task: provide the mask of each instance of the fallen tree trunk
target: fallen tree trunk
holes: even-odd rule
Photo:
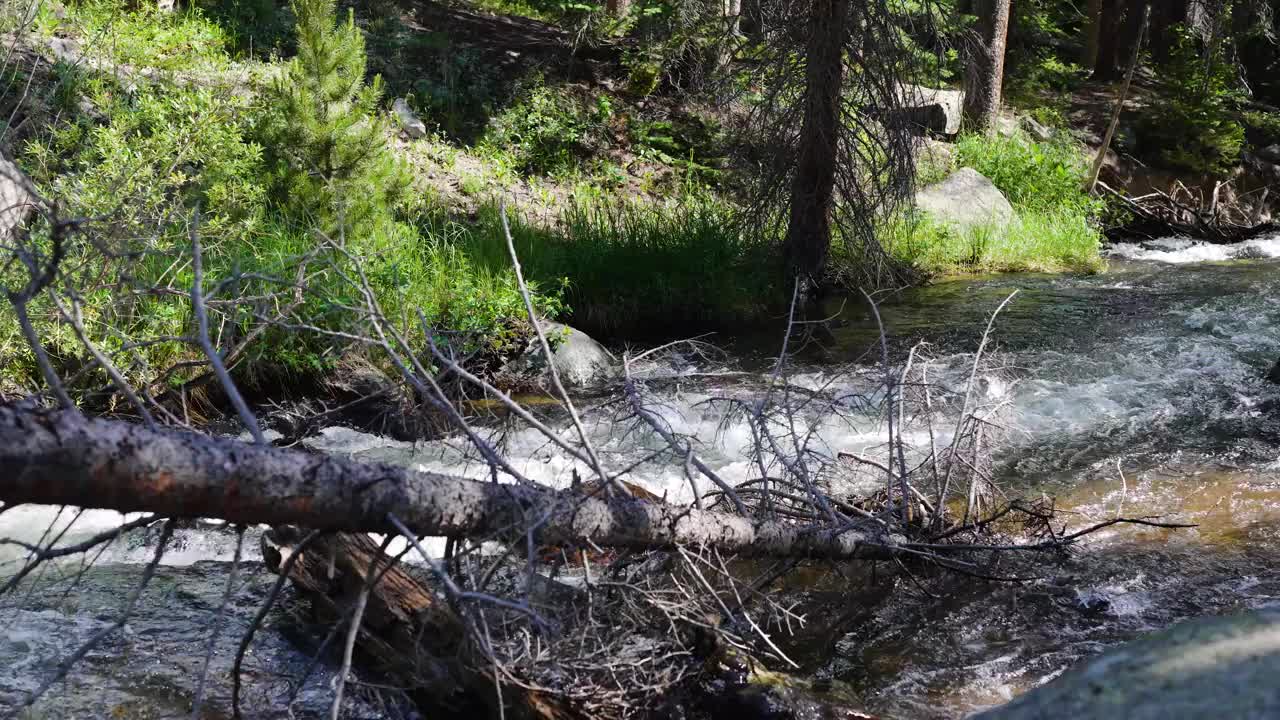
[[[0,501],[78,506],[179,517],[214,517],[237,523],[303,526],[323,530],[395,533],[392,515],[418,535],[503,539],[532,537],[538,545],[594,545],[636,548],[706,547],[739,554],[836,559],[875,559],[893,557],[901,551],[902,538],[879,531],[874,525],[834,530],[695,509],[624,497],[589,497],[577,492],[557,492],[538,486],[485,482],[378,463],[368,463],[175,430],[153,429],[123,421],[87,417],[73,410],[44,410],[12,405],[0,407]]]
[[[1137,235],[1151,237],[1188,236],[1216,244],[1231,244],[1280,230],[1280,226],[1272,222],[1261,222],[1256,219],[1257,209],[1248,212],[1233,202],[1220,202],[1219,195],[1225,184],[1218,183],[1208,199],[1198,198],[1188,189],[1179,185],[1171,194],[1157,190],[1139,197],[1130,197],[1098,180],[1097,187],[1120,203],[1132,216],[1124,225],[1107,230],[1107,235],[1113,239],[1122,239]],[[1265,194],[1258,205],[1265,201]]]
[[[367,594],[356,642],[364,657],[363,665],[408,694],[422,712],[460,717],[510,717],[540,720],[568,720],[584,717],[569,705],[546,693],[513,684],[501,684],[502,711],[496,709],[495,680],[492,669],[468,642],[464,622],[443,598],[384,552],[366,533],[337,533],[317,539],[304,548],[300,547],[301,534],[288,527],[279,527],[263,535],[263,556],[268,568],[277,575],[285,570],[285,558],[298,552],[298,556],[288,567],[288,576],[297,591],[310,602],[315,619],[323,623],[348,623],[347,614],[371,576],[375,579]]]

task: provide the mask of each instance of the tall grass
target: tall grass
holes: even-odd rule
[[[1069,272],[1092,273],[1101,271],[1105,266],[1099,254],[1099,233],[1085,218],[1071,212],[1023,211],[1006,226],[983,225],[959,228],[923,215],[898,217],[885,225],[881,234],[882,242],[893,257],[928,273],[941,274],[960,272]]]
[[[514,243],[526,275],[547,287],[560,286],[573,323],[605,335],[627,332],[669,335],[754,319],[773,304],[781,275],[773,243],[744,227],[735,207],[706,196],[694,195],[657,205],[606,199],[575,200],[564,209],[554,227],[542,227],[513,214],[511,225]],[[511,267],[497,207],[487,206],[459,242],[478,265],[496,272]]]
[[[920,214],[906,214],[887,221],[881,230],[882,242],[894,257],[929,273],[1007,271],[1098,272],[1105,266],[1099,254],[1101,236],[1095,220],[1103,204],[1081,190],[1088,163],[1080,147],[1067,138],[1037,143],[1020,132],[1011,136],[965,135],[957,141],[956,158],[958,166],[973,168],[988,178],[1004,194],[1014,208],[1016,217],[1009,224],[960,227]]]

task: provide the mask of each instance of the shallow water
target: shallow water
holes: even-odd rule
[[[1109,527],[1034,582],[1001,585],[960,578],[928,582],[929,595],[900,578],[891,594],[860,571],[801,577],[791,585],[809,617],[808,626],[788,644],[807,671],[850,684],[870,710],[895,718],[952,718],[995,704],[1055,676],[1078,658],[1186,617],[1253,606],[1280,598],[1280,421],[1280,393],[1261,379],[1280,352],[1280,260],[1202,261],[1198,257],[1231,257],[1197,245],[1170,243],[1118,247],[1110,272],[1090,277],[1015,275],[945,281],[885,299],[881,312],[896,360],[918,343],[929,343],[932,374],[943,383],[960,384],[992,310],[1015,289],[1019,293],[996,321],[993,350],[1006,371],[982,377],[982,397],[1011,404],[1007,420],[1013,427],[997,457],[998,472],[1011,495],[1053,495],[1073,525],[1123,514],[1198,523],[1193,530]],[[671,359],[644,368],[665,420],[704,443],[700,455],[730,483],[758,476],[748,453],[750,431],[705,401],[718,396],[750,397],[760,386],[728,371],[766,367],[781,335],[770,332],[727,339],[732,357]],[[828,331],[797,353],[793,383],[855,392],[872,386],[877,369],[867,354],[879,333],[865,306],[850,299]],[[488,471],[457,443],[401,443],[334,428],[307,442],[316,449],[482,477]],[[645,432],[620,432],[606,396],[582,399],[593,441],[606,462],[616,467],[637,460],[660,444]],[[825,451],[882,452],[883,432],[878,416],[832,418],[817,412],[798,419]],[[501,446],[519,470],[535,480],[565,486],[579,469],[532,430],[503,433]],[[682,501],[694,493],[678,463],[642,465],[633,479],[657,493]],[[231,556],[225,535],[192,530],[174,564]],[[0,515],[0,535],[43,531],[43,523],[17,512]],[[148,556],[145,545],[112,549],[111,562],[131,568]],[[80,519],[68,537],[116,521],[114,514],[96,513]],[[1248,255],[1280,254],[1280,240],[1262,239]],[[853,475],[843,479],[854,489],[867,479]],[[76,623],[93,617],[72,613]]]

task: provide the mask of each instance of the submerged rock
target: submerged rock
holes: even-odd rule
[[[1280,717],[1280,605],[1250,613],[1192,620],[1111,649],[1008,704],[976,716],[984,720],[1034,720],[1054,718],[1126,718],[1130,720],[1169,720],[1218,717],[1249,720]]]
[[[960,168],[942,181],[921,189],[916,194],[915,203],[918,208],[940,222],[962,229],[983,225],[1003,226],[1013,219],[1014,213],[1013,208],[998,188],[987,178],[972,168]]]

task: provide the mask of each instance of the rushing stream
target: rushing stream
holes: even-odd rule
[[[929,342],[940,373],[961,372],[993,309],[1016,288],[1020,292],[998,319],[993,338],[1008,373],[987,379],[985,394],[1011,401],[1008,422],[1015,427],[996,457],[1000,475],[1012,494],[1056,496],[1058,507],[1093,518],[1158,515],[1199,525],[1182,531],[1117,525],[1099,533],[1042,579],[1016,586],[957,578],[931,588],[932,597],[900,581],[891,594],[852,585],[841,573],[793,578],[791,587],[810,621],[786,646],[807,672],[848,684],[871,711],[895,718],[952,718],[988,707],[1049,679],[1084,655],[1190,616],[1260,605],[1280,598],[1280,390],[1262,379],[1280,353],[1280,264],[1280,241],[1262,240],[1243,253],[1253,259],[1219,262],[1242,252],[1180,243],[1120,246],[1109,273],[1090,277],[1012,275],[941,282],[886,301],[881,310],[896,358],[917,342]],[[75,605],[56,601],[4,620],[0,644],[0,705],[30,685],[29,676],[101,621],[96,603],[118,602],[117,575],[135,573],[148,554],[142,546],[118,548],[90,586],[103,588]],[[685,381],[658,384],[668,420],[706,442],[705,459],[730,481],[751,477],[746,428],[727,425],[701,401],[715,394],[750,391],[702,374],[690,374]],[[318,449],[477,475],[484,470],[447,443],[409,445],[332,428],[311,443]],[[799,353],[797,382],[823,383],[830,369],[863,357],[878,333],[864,306],[850,300],[822,342]],[[509,434],[504,448],[530,477],[565,484],[573,467],[530,431]],[[206,616],[219,588],[193,581],[212,565],[162,569],[169,595],[155,601],[155,609],[189,605],[178,617]],[[91,656],[101,677],[161,678],[135,697],[179,697],[177,672],[144,674],[137,664],[113,661],[119,642]],[[738,337],[728,345],[735,359],[712,365],[691,360],[677,371],[753,368],[765,363],[779,336]],[[122,640],[136,658],[169,651],[189,660],[201,656],[199,634],[164,631],[155,622],[149,640]],[[818,434],[832,450],[873,448],[884,441],[878,424],[823,426]],[[642,454],[652,439],[639,434],[619,435],[602,421],[591,425],[602,454],[619,463]],[[178,562],[230,558],[231,545],[223,533],[188,530]],[[648,467],[634,479],[660,494],[682,499],[690,493],[680,467]],[[42,531],[48,516],[32,510],[0,515],[0,536]],[[282,674],[307,663],[305,643],[279,662]],[[263,652],[288,655],[289,640],[272,630]],[[91,702],[51,702],[55,718],[59,708],[109,707],[120,698]],[[76,532],[89,535],[115,516],[100,514],[78,523]],[[252,583],[240,598],[246,609],[265,591]],[[875,370],[870,366],[839,381],[855,385]],[[267,684],[257,688],[266,704],[281,691]],[[75,697],[75,686],[51,694]]]

